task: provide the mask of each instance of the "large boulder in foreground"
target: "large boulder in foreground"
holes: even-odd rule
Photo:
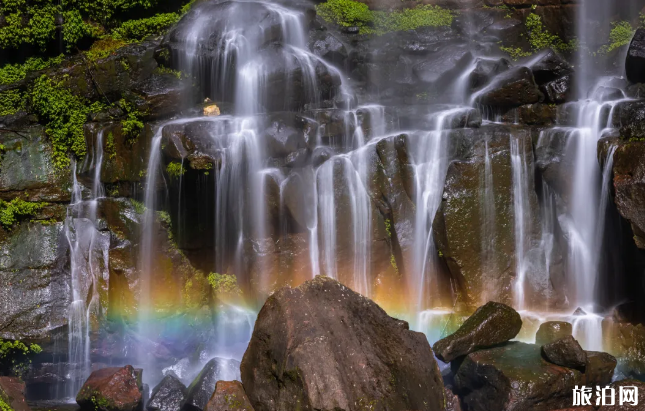
[[[445,338],[436,342],[433,347],[436,357],[445,362],[450,362],[459,357],[467,355],[478,349],[489,347],[509,341],[518,334],[522,326],[522,320],[519,314],[512,308],[504,304],[493,302],[489,302],[475,311],[456,332]]]
[[[409,330],[406,322],[389,317],[378,305],[330,278],[319,276],[295,288],[284,288],[269,297],[258,316],[252,338],[241,365],[242,383],[256,411],[288,411],[295,410],[346,411],[359,409],[436,411],[445,410],[445,396],[442,378],[425,335]]]
[[[179,411],[187,395],[187,390],[184,384],[179,379],[170,374],[165,376],[162,380],[153,390],[149,401],[146,408],[150,411]]]
[[[625,66],[627,79],[633,83],[645,83],[645,29],[638,29],[635,34],[628,49]]]
[[[254,411],[249,399],[246,394],[242,385],[239,381],[218,381],[216,385],[216,390],[206,407],[205,411]]]
[[[634,379],[628,379],[614,382],[610,386],[615,390],[616,396],[615,405],[606,405],[596,409],[599,411],[641,411],[645,410],[645,383]],[[636,386],[638,393],[632,398],[637,400],[637,404],[635,405],[631,402],[624,402],[621,406],[619,402],[621,386],[625,390]]]
[[[82,410],[95,411],[138,411],[142,409],[143,405],[143,387],[141,379],[141,373],[136,371],[131,365],[121,367],[105,368],[92,372],[77,395],[76,400]]]
[[[587,352],[588,361],[585,372],[552,364],[543,359],[540,345],[513,342],[497,347],[472,353],[464,359],[455,376],[455,387],[460,395],[465,406],[470,411],[549,411],[571,407],[573,387],[582,385],[593,387],[597,385],[603,386],[611,382],[616,361],[606,353]]]

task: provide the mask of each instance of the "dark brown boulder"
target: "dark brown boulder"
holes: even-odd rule
[[[533,60],[533,63],[530,67],[536,82],[539,85],[543,85],[563,77],[573,74],[573,67],[558,54],[551,49],[547,49],[537,59]]]
[[[567,322],[557,321],[549,321],[541,324],[536,334],[536,345],[543,345],[551,343],[567,336],[572,336],[572,324]]]
[[[446,401],[446,411],[462,411],[461,403],[460,402],[459,397],[452,392],[452,390],[446,387],[445,389]]]
[[[633,83],[645,83],[645,29],[638,29],[635,34],[628,49],[625,65],[626,75],[628,80]]]
[[[445,409],[445,396],[443,382],[425,335],[409,330],[406,322],[389,317],[378,305],[330,278],[319,276],[295,288],[283,288],[268,298],[258,316],[252,338],[241,365],[242,381],[247,394],[256,411],[290,411],[295,410],[346,411],[359,409],[439,411]]]
[[[254,410],[247,396],[241,383],[237,381],[218,381],[216,385],[216,390],[206,406],[205,411],[254,411]]]
[[[239,362],[232,360],[228,360],[220,358],[213,358],[206,364],[202,370],[189,386],[187,395],[182,408],[183,411],[203,411],[207,405],[210,399],[215,391],[217,382],[222,378],[232,375],[236,375],[239,368]]]
[[[141,410],[143,406],[143,398],[142,394],[143,388],[140,377],[141,373],[134,369],[130,364],[124,367],[105,368],[93,372],[84,384],[77,396],[76,400],[82,410],[95,411],[134,411]]]
[[[187,391],[186,386],[173,375],[166,375],[158,385],[153,389],[150,400],[147,404],[147,409],[150,411],[179,411],[186,397]]]
[[[638,248],[645,249],[645,143],[641,142],[629,142],[631,143],[621,144],[616,150],[614,156],[614,165],[613,169],[614,173],[615,201],[618,210],[622,217],[628,220],[631,225],[634,240]]]
[[[577,369],[584,371],[587,361],[587,355],[578,342],[570,334],[568,336],[542,346],[542,351],[546,359],[550,362],[565,367]]]
[[[586,372],[551,364],[542,357],[540,345],[512,342],[501,346],[471,353],[464,359],[455,376],[455,387],[468,411],[547,411],[565,409],[572,406],[572,393],[574,387],[584,385],[589,387],[602,386],[610,382],[614,371],[604,355],[587,351],[588,359]]]
[[[471,315],[455,333],[435,343],[433,347],[436,357],[445,362],[450,362],[459,357],[467,355],[478,349],[489,347],[509,341],[519,333],[522,325],[522,320],[519,314],[512,308],[504,304],[494,302],[490,302],[479,308],[472,316]]]
[[[10,410],[17,411],[29,411],[31,410],[25,399],[25,384],[17,378],[3,376],[5,377],[0,377],[0,402],[3,402],[10,407]]]
[[[517,67],[504,72],[491,82],[491,84],[482,90],[476,98],[477,103],[488,106],[505,108],[518,107],[527,104],[533,104],[541,101],[545,98],[539,90],[531,72],[527,67]]]

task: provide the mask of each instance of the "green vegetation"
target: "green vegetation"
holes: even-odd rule
[[[172,162],[167,165],[166,170],[167,174],[171,177],[169,178],[175,179],[181,177],[185,172],[186,171],[181,163],[177,162]]]
[[[24,108],[24,95],[17,90],[8,90],[0,93],[0,116],[12,115]]]
[[[15,198],[9,202],[0,200],[0,224],[6,228],[9,229],[22,217],[32,216],[43,208],[47,203],[40,203],[28,202],[19,198]],[[2,347],[0,347],[0,358],[2,355]]]
[[[630,23],[626,21],[612,23],[613,27],[609,35],[609,39],[608,44],[601,47],[597,52],[601,54],[605,54],[610,52],[623,46],[630,44],[633,37],[635,31],[632,27]]]
[[[114,138],[114,134],[111,132],[109,132],[106,141],[106,152],[108,156],[109,159],[112,160],[116,158],[116,147]]]
[[[380,35],[388,32],[412,30],[420,27],[431,26],[429,27],[450,26],[454,17],[453,13],[438,6],[424,5],[400,11],[386,12],[370,10],[366,4],[352,0],[329,0],[317,6],[317,13],[326,21],[344,27],[358,27],[361,34],[375,34]]]
[[[28,59],[22,64],[8,64],[1,68],[0,69],[0,85],[13,83],[24,79],[29,72],[42,70],[61,63],[64,57],[62,54],[60,56],[44,60],[38,57],[33,57]]]
[[[163,14],[159,14],[149,18],[126,21],[118,28],[114,30],[113,35],[114,39],[129,40],[141,40],[149,36],[161,34],[169,28],[179,20],[180,15],[176,13],[167,13]]]
[[[69,166],[70,160],[68,156],[70,152],[81,159],[86,153],[86,145],[83,127],[89,113],[102,111],[103,107],[100,103],[88,104],[80,98],[73,95],[69,90],[54,82],[44,74],[35,82],[31,96],[32,108],[46,123],[46,133],[53,141],[53,158],[56,168],[63,169]]]
[[[143,129],[145,125],[141,119],[142,115],[136,108],[133,104],[124,99],[119,100],[119,105],[126,115],[126,119],[122,121],[122,130],[124,135],[128,141],[133,142],[135,141]]]
[[[528,35],[528,41],[532,51],[526,51],[519,47],[500,47],[501,50],[509,55],[514,60],[529,56],[538,51],[543,49],[550,48],[557,51],[573,51],[577,49],[579,43],[575,39],[565,43],[559,36],[551,33],[544,27],[541,16],[531,12],[527,17],[525,24]],[[537,7],[533,5],[533,10]]]
[[[239,295],[242,293],[237,283],[237,279],[235,275],[227,274],[210,273],[207,278],[208,282],[214,290],[216,294],[223,295]]]
[[[181,71],[168,68],[164,66],[158,66],[155,70],[156,75],[157,74],[169,74],[174,76],[178,79],[180,79],[185,75]]]
[[[6,372],[10,372],[16,375],[21,376],[26,370],[31,361],[29,358],[31,355],[40,353],[42,350],[40,346],[36,344],[27,345],[20,341],[13,341],[0,339],[0,371]],[[0,402],[2,401],[2,397],[0,395]]]
[[[0,411],[14,411],[8,403],[7,405],[7,403],[2,396],[1,394],[0,396]]]
[[[522,48],[518,47],[500,47],[500,50],[508,54],[511,59],[515,61],[516,61],[522,58],[532,55],[532,53],[530,52],[525,52]]]
[[[107,57],[114,53],[118,49],[128,44],[124,41],[115,39],[110,37],[106,37],[93,43],[90,49],[85,53],[89,60],[96,61]]]
[[[91,397],[91,401],[96,411],[101,410],[108,410],[112,408],[110,402],[104,397],[98,395],[100,394],[96,394]]]
[[[136,213],[141,215],[145,213],[146,209],[145,205],[141,202],[134,199],[130,199],[130,201],[134,208]]]

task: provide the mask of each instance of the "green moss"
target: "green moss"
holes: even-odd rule
[[[24,79],[29,72],[42,70],[61,63],[64,57],[62,54],[60,56],[44,60],[37,57],[33,57],[26,60],[24,64],[8,64],[0,68],[0,84],[10,84]]]
[[[613,27],[609,35],[609,39],[607,44],[601,47],[597,52],[601,54],[605,54],[624,46],[630,44],[633,37],[635,31],[632,27],[630,23],[626,21],[612,23]]]
[[[111,132],[109,132],[107,137],[106,144],[106,152],[108,155],[108,159],[112,160],[116,158],[116,147],[114,138],[114,134]]]
[[[14,411],[12,407],[5,401],[1,395],[0,396],[0,411]]]
[[[528,39],[531,46],[532,50],[537,51],[547,48],[551,48],[560,51],[571,51],[575,49],[577,45],[576,41],[565,42],[556,35],[552,34],[543,26],[542,19],[540,16],[534,13],[530,13],[526,21],[526,27],[529,35]]]
[[[74,96],[69,90],[55,83],[45,75],[35,81],[31,95],[32,108],[46,124],[46,132],[53,142],[53,158],[55,166],[60,169],[68,167],[70,163],[69,154],[74,154],[81,159],[86,153],[86,145],[83,127],[89,113],[101,111],[104,107],[98,103],[90,105],[78,97]]]
[[[170,228],[172,224],[172,221],[169,213],[165,211],[158,211],[157,213],[159,220],[168,226],[168,228]]]
[[[21,218],[33,215],[42,209],[47,203],[40,203],[28,202],[19,198],[15,198],[9,202],[0,200],[0,224],[9,230]]]
[[[24,95],[17,90],[8,90],[0,93],[0,116],[12,115],[24,108]]]
[[[113,35],[115,39],[130,40],[141,40],[149,36],[162,34],[169,28],[179,20],[180,16],[176,13],[162,13],[149,18],[126,21],[118,28],[114,30]]]
[[[100,60],[106,58],[112,54],[117,50],[128,44],[124,41],[119,39],[115,39],[111,37],[106,37],[102,39],[94,42],[90,49],[86,52],[86,56],[92,61]]]
[[[385,223],[384,221],[386,232],[389,238],[393,237],[392,236],[391,226],[391,222],[389,219],[385,219]]]
[[[399,271],[397,263],[394,255],[392,253],[391,255],[390,262],[391,266],[392,266],[397,274],[399,273]]]
[[[143,114],[139,112],[134,105],[130,103],[125,99],[121,99],[119,103],[120,108],[123,110],[126,116],[126,119],[122,121],[122,130],[124,135],[128,141],[133,142],[137,139],[144,127],[144,123],[141,119]]]
[[[519,60],[521,58],[526,57],[532,55],[532,53],[530,52],[525,52],[525,51],[518,47],[500,47],[500,50],[508,54],[511,59],[515,61]]]
[[[211,286],[216,294],[241,295],[241,291],[237,283],[237,279],[235,275],[226,274],[210,273],[207,278],[208,282]]]
[[[138,201],[133,199],[130,199],[130,201],[134,208],[136,213],[141,215],[145,213],[146,209],[144,203]]]
[[[153,71],[157,74],[169,74],[175,76],[177,79],[181,79],[184,75],[181,71],[168,68],[164,66],[159,66]]]
[[[36,344],[27,345],[21,341],[13,340],[6,340],[0,339],[0,373],[5,372],[10,372],[16,375],[21,376],[27,369],[30,362],[30,355],[38,354],[43,351],[40,346]],[[0,402],[3,400],[0,390]],[[0,403],[0,410],[2,409],[2,405]]]
[[[181,177],[185,172],[186,171],[181,163],[176,162],[172,162],[167,165],[166,170],[167,173],[170,177],[171,178],[175,179]]]
[[[412,30],[421,27],[429,26],[430,27],[451,26],[453,18],[453,13],[438,6],[422,5],[415,8],[389,12],[371,11],[366,4],[352,0],[329,0],[315,7],[318,14],[326,21],[344,27],[358,27],[361,34],[383,34],[388,32]]]

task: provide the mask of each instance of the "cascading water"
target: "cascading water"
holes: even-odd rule
[[[524,139],[511,136],[510,146],[512,170],[513,186],[514,227],[515,233],[515,262],[517,277],[515,284],[515,305],[517,309],[522,310],[525,308],[525,283],[527,271],[527,265],[526,256],[528,249],[529,229],[527,219],[530,209],[528,202],[529,191],[528,187],[529,175],[527,162],[524,156]]]

